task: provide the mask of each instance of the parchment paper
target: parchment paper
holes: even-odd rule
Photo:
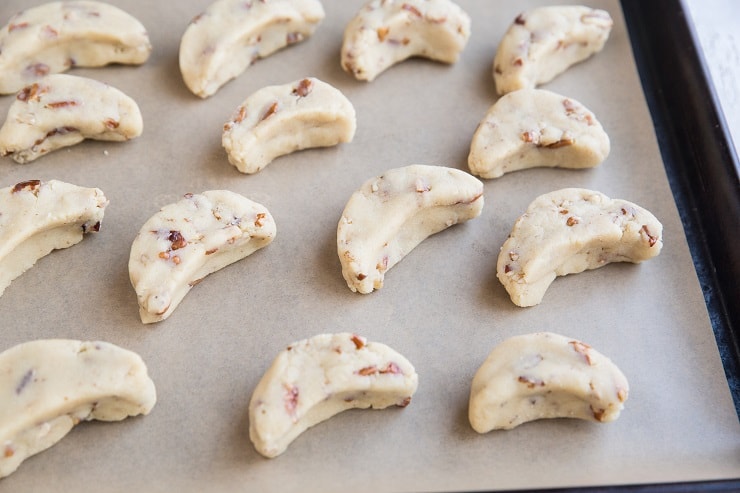
[[[190,94],[181,80],[177,59],[180,38],[189,20],[208,6],[209,0],[167,2],[120,0],[113,2],[141,20],[148,29],[155,50],[145,66],[78,69],[71,72],[103,80],[132,96],[141,107],[146,127],[141,137],[123,144],[86,142],[22,166],[0,158],[0,184],[5,187],[27,179],[56,179],[103,189],[110,201],[100,233],[67,250],[54,252],[13,282],[0,299],[1,349],[36,338],[104,339],[140,353],[158,388],[158,403],[150,415],[115,423],[82,423],[56,446],[28,460],[0,484],[1,491],[323,491],[421,491],[548,487],[714,479],[740,476],[740,431],[699,286],[653,132],[618,1],[589,2],[612,13],[616,25],[604,51],[543,87],[579,100],[596,113],[612,139],[611,156],[593,170],[533,169],[486,182],[483,216],[429,238],[387,274],[384,288],[368,296],[351,293],[343,280],[336,252],[336,225],[348,198],[365,180],[388,169],[415,163],[445,165],[465,169],[472,132],[496,97],[491,75],[492,59],[501,36],[518,13],[540,1],[458,0],[473,19],[472,36],[459,62],[451,66],[415,59],[394,67],[371,83],[358,82],[340,69],[339,52],[344,27],[363,2],[324,0],[327,16],[313,38],[258,62],[207,101]],[[252,391],[275,355],[291,342],[325,332],[353,331],[397,349],[414,364],[421,378],[418,391],[407,409],[347,411],[305,432],[279,457],[269,461],[256,453],[248,438],[248,405]],[[587,187],[646,206],[665,224],[665,245],[660,257],[640,265],[620,264],[556,280],[539,306],[525,309],[514,306],[495,276],[496,255],[517,217],[536,196],[562,187]],[[478,435],[467,422],[467,403],[472,376],[494,346],[510,336],[549,329],[584,341],[611,358],[627,376],[632,389],[621,417],[610,425],[562,419],[535,422],[507,431]],[[143,326],[127,270],[130,245],[145,219],[186,193],[229,188],[267,206],[277,221],[278,235],[269,247],[208,277],[191,291],[166,322]],[[242,175],[230,165],[219,141],[223,124],[246,96],[265,85],[287,83],[312,74],[341,89],[357,108],[358,130],[353,143],[281,157],[255,176]],[[3,23],[15,12],[40,1],[4,0],[0,6]],[[14,96],[0,97],[3,118]]]

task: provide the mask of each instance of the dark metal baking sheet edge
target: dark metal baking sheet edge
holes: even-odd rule
[[[740,253],[736,245],[740,228],[740,184],[738,159],[707,70],[689,14],[681,0],[620,0],[645,96],[649,107],[669,181],[685,230],[693,259],[701,285],[737,414],[740,417],[740,275]]]

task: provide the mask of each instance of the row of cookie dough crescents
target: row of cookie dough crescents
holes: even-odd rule
[[[8,110],[8,114],[0,130],[0,155],[9,155],[17,162],[23,164],[33,161],[55,150],[79,143],[86,139],[121,142],[140,136],[143,130],[143,119],[137,103],[130,97],[114,87],[90,78],[65,74],[53,74],[44,77],[24,87],[17,93]]]
[[[109,201],[100,189],[83,187],[56,180],[43,181],[39,180],[27,180],[5,188],[0,189],[0,258],[0,296],[12,281],[34,265],[37,260],[55,250],[70,247],[80,242],[86,234],[99,232],[105,211]]]
[[[156,390],[143,360],[138,354],[104,341],[83,341],[64,339],[42,339],[23,343],[3,350],[0,354],[0,425],[0,479],[16,471],[25,459],[47,449],[59,441],[75,426],[81,422],[90,420],[119,421],[131,416],[149,414],[156,402]]]
[[[236,109],[223,127],[222,144],[228,155],[229,162],[242,173],[253,174],[261,170],[276,158],[303,149],[332,146],[353,141],[356,130],[356,112],[351,102],[342,92],[331,85],[314,77],[306,77],[286,84],[266,86],[249,95]]]
[[[508,237],[502,246],[497,261],[497,277],[506,290],[514,304],[521,307],[530,307],[542,302],[546,291],[557,277],[598,268],[614,262],[640,263],[660,255],[663,243],[663,226],[651,212],[636,204],[623,199],[612,199],[600,192],[581,188],[567,188],[543,194],[530,203],[526,210],[515,222]]]
[[[405,357],[385,344],[370,341],[355,333],[321,334],[295,342],[279,352],[253,391],[249,406],[249,436],[257,452],[270,459],[282,454],[297,437],[309,428],[347,409],[384,409],[392,406],[407,407],[418,387],[418,376],[414,367]]]
[[[164,206],[144,223],[132,243],[128,264],[130,280],[136,293],[140,316],[143,323],[159,322],[169,317],[188,292],[208,275],[248,256],[271,243],[277,233],[274,218],[265,207],[239,194],[226,190],[210,190],[198,194],[188,193],[178,201]]]
[[[483,183],[468,173],[457,169],[443,166],[417,164],[388,170],[382,175],[368,179],[349,199],[342,213],[337,228],[337,251],[342,268],[342,274],[350,290],[364,294],[382,288],[386,272],[400,261],[424,239],[453,225],[478,217],[481,213],[484,204]]]
[[[48,2],[47,3],[18,12],[0,30],[0,94],[11,94],[39,80],[47,75],[63,72],[73,67],[99,67],[114,63],[121,64],[139,65],[147,62],[152,49],[147,30],[138,19],[117,7],[103,2],[84,0]]]
[[[202,13],[194,17],[181,38],[179,53],[179,64],[183,80],[191,92],[202,98],[212,96],[228,81],[237,77],[257,60],[312,36],[325,16],[322,4],[317,0],[276,0],[266,1],[216,0]],[[413,56],[420,56],[444,63],[455,63],[470,37],[470,16],[451,0],[407,0],[401,1],[369,0],[346,25],[341,48],[340,64],[344,70],[359,80],[371,81],[393,65]]]

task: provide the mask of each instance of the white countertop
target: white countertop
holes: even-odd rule
[[[717,95],[735,146],[735,150],[740,154],[740,84],[740,36],[740,2],[733,0],[683,0],[693,18],[696,30],[712,80]]]

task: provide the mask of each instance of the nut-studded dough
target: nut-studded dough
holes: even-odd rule
[[[474,430],[482,434],[497,429],[510,429],[529,421],[550,418],[574,418],[599,422],[609,422],[618,418],[629,393],[628,381],[618,367],[608,358],[583,342],[562,335],[546,332],[511,337],[494,348],[476,373],[472,381],[469,404],[469,421]]]
[[[91,420],[118,421],[128,417],[149,413],[156,401],[155,387],[142,360],[137,354],[106,342],[85,342],[73,340],[52,339],[27,342],[8,349],[0,354],[0,429],[0,479],[14,472],[25,459],[50,447],[59,441],[78,423]]]
[[[250,437],[257,451],[269,459],[283,453],[291,442],[307,429],[347,409],[360,408],[383,409],[394,405],[404,407],[408,405],[418,386],[418,376],[414,368],[406,358],[386,345],[368,341],[363,337],[349,333],[318,335],[292,344],[279,353],[254,390],[249,407]]]
[[[601,267],[612,262],[628,262],[639,263],[658,255],[662,247],[662,224],[647,210],[626,200],[612,199],[599,192],[585,189],[569,188],[548,193],[536,198],[516,222],[498,257],[497,276],[516,305],[524,307],[536,305],[541,302],[547,289],[557,276],[563,276]]]
[[[338,224],[337,235],[338,254],[342,267],[343,276],[352,291],[366,294],[382,287],[386,271],[400,261],[424,239],[451,226],[474,218],[480,215],[484,203],[482,182],[464,171],[446,167],[425,165],[412,165],[405,167],[392,169],[367,181],[349,199]]]
[[[276,234],[275,221],[265,207],[238,194],[227,190],[214,190],[196,194],[189,193],[179,201],[165,206],[144,224],[132,244],[129,261],[130,280],[137,295],[142,323],[150,323],[161,321],[168,317],[188,292],[206,276],[249,255],[270,243]]]
[[[609,36],[613,22],[607,11],[574,5],[538,7],[520,14],[506,32],[499,45],[493,62],[493,76],[498,94],[504,94],[521,88],[532,88],[550,81],[574,64],[582,61],[602,50]]]
[[[471,172],[483,178],[497,178],[508,172],[534,167],[588,168],[596,166],[605,160],[610,150],[610,139],[592,112],[576,100],[542,89],[522,89],[505,94],[493,104],[479,125],[472,139],[468,162]]]
[[[7,119],[0,130],[0,155],[10,155],[17,163],[27,163],[59,148],[74,145],[86,139],[110,141],[125,141],[139,136],[143,129],[142,117],[138,106],[134,100],[116,88],[92,79],[64,74],[55,74],[46,77],[22,89],[16,96],[8,111]]]
[[[445,63],[455,63],[466,45],[470,35],[470,17],[458,5],[449,0],[369,0],[346,26],[341,53],[341,67],[359,80],[372,81],[381,73],[395,64],[414,56],[418,56]]]
[[[258,59],[266,57],[283,48],[302,41],[311,36],[325,16],[320,0],[216,0],[205,11],[194,18],[183,35],[180,46],[179,63],[183,79],[187,87],[197,96],[205,98],[215,94],[226,82],[237,77]]]
[[[43,182],[39,180],[29,180],[0,190],[0,296],[12,281],[34,265],[38,259],[48,254],[55,249],[67,248],[81,241],[85,234],[99,231],[108,201],[101,190],[94,188],[87,188],[55,180]]]
[[[239,106],[232,117],[224,126],[222,143],[228,154],[229,160],[241,173],[256,173],[277,157],[302,149],[331,146],[352,141],[356,128],[356,117],[354,108],[349,100],[336,88],[316,78],[305,78],[287,84],[264,87],[251,95]]]
[[[142,64],[149,58],[151,46],[146,29],[137,19],[119,8],[104,2],[74,0],[52,2],[29,8],[15,15],[0,31],[0,95],[13,93],[47,75],[62,72],[72,67],[98,67],[113,63],[128,64]]]

